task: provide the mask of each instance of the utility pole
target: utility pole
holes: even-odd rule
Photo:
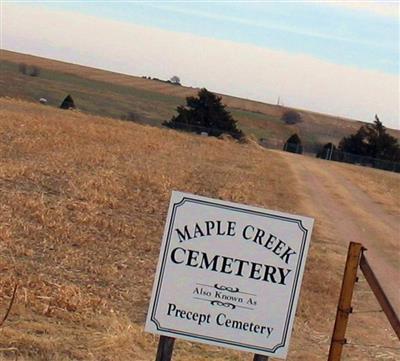
[[[332,160],[333,148],[334,147],[333,143],[331,143],[331,147],[330,152],[329,160]]]

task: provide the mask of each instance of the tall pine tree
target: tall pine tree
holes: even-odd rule
[[[342,139],[339,144],[339,149],[341,151],[358,155],[367,156],[383,160],[400,161],[400,146],[398,140],[394,137],[387,133],[387,130],[379,119],[377,115],[375,115],[375,120],[373,124],[369,124],[361,127],[356,133]]]

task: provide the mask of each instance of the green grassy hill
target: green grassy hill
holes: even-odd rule
[[[47,99],[50,106],[59,106],[65,96],[70,93],[77,106],[81,111],[93,114],[111,117],[119,119],[129,113],[133,113],[138,122],[154,125],[160,125],[165,120],[170,119],[178,105],[185,103],[185,97],[196,93],[198,89],[174,85],[163,82],[96,69],[68,63],[2,50],[0,57],[0,96],[18,98],[34,102],[43,97]],[[274,139],[283,141],[296,131],[304,142],[321,143],[332,141],[336,143],[344,136],[352,133],[360,127],[361,122],[303,110],[298,110],[303,118],[303,122],[296,125],[287,125],[280,120],[282,113],[287,109],[280,106],[222,95],[225,104],[238,122],[239,127],[248,135],[252,134],[258,138]],[[36,77],[22,74],[18,71],[20,63],[36,66],[40,68],[40,74]],[[392,129],[391,134],[400,139],[400,132]]]

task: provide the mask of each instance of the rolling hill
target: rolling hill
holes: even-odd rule
[[[171,191],[176,190],[310,216],[316,219],[288,360],[293,361],[326,361],[348,242],[365,238],[372,250],[377,249],[385,261],[397,273],[386,278],[397,279],[399,249],[395,219],[399,217],[399,174],[321,160],[262,148],[254,142],[242,144],[226,139],[209,138],[77,112],[57,109],[19,100],[2,98],[0,105],[0,319],[10,304],[14,285],[18,283],[18,291],[9,316],[0,327],[0,360],[41,361],[97,360],[108,361],[142,361],[154,359],[158,339],[143,330],[164,223]],[[380,308],[364,280],[361,276],[355,292],[353,306],[356,312],[351,315],[343,359],[354,361],[399,360],[398,341],[382,312],[362,313]],[[251,355],[177,340],[174,360],[214,361],[242,361],[251,359]],[[68,86],[74,75],[67,74]]]
[[[0,67],[1,71],[0,86],[0,96],[6,96],[36,102],[42,97],[46,98],[51,106],[59,106],[65,96],[70,93],[81,111],[96,115],[100,115],[119,119],[129,113],[133,114],[136,120],[142,123],[158,126],[173,115],[177,106],[185,103],[185,97],[196,94],[198,89],[188,87],[172,85],[165,82],[111,72],[4,50],[0,51]],[[336,143],[344,136],[355,132],[361,126],[361,122],[303,110],[298,110],[301,114],[304,121],[295,125],[286,125],[280,120],[282,113],[288,108],[234,97],[226,95],[222,95],[224,102],[237,120],[240,128],[248,135],[252,134],[257,138],[264,138],[283,142],[293,133],[298,132],[304,143],[317,144],[325,143],[329,141]],[[33,77],[21,74],[18,69],[20,63],[37,66],[40,70],[39,76]],[[400,139],[400,131],[390,130],[391,134]]]

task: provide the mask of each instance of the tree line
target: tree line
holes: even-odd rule
[[[163,125],[171,128],[190,132],[201,133],[203,132],[210,136],[219,136],[224,133],[228,133],[233,137],[237,139],[243,139],[244,133],[237,127],[237,121],[235,120],[222,102],[222,98],[205,89],[201,89],[196,96],[191,96],[186,98],[186,105],[181,105],[176,108],[177,113],[169,121],[165,121]],[[337,146],[331,143],[324,144],[316,156],[322,158],[328,158],[328,153],[331,160],[333,152],[336,154],[345,153],[395,162],[400,162],[400,146],[398,140],[389,134],[376,114],[374,123],[361,126],[356,133],[343,137]],[[298,134],[293,134],[287,140],[284,146],[284,150],[295,153],[301,154],[303,150],[302,142]],[[298,123],[302,121],[301,115],[297,112],[293,110],[286,110],[281,117],[282,121],[290,125]],[[338,155],[335,160],[341,160]]]

